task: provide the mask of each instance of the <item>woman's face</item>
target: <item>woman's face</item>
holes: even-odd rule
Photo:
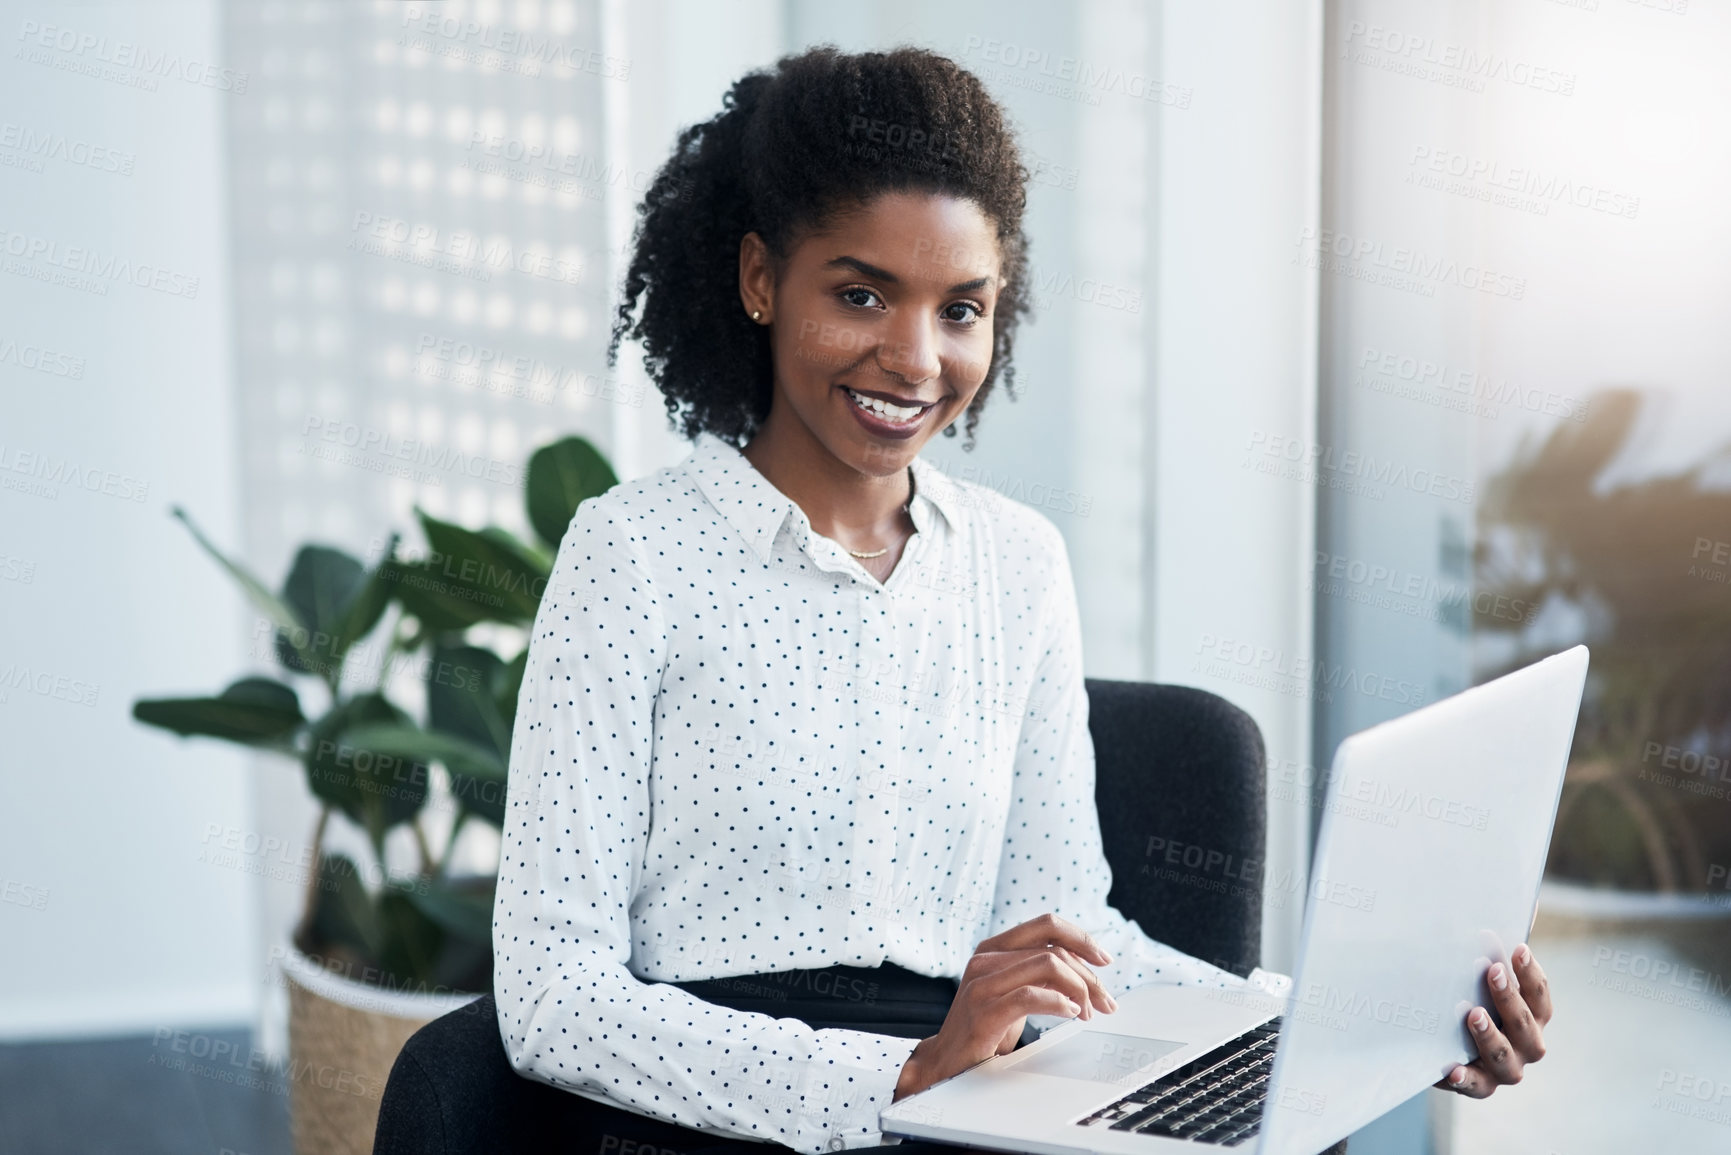
[[[925,443],[965,412],[985,378],[993,350],[993,316],[1000,287],[1000,254],[994,225],[973,201],[922,193],[893,193],[880,195],[854,211],[839,215],[821,232],[807,234],[783,262],[772,262],[755,234],[747,237],[741,253],[741,289],[747,311],[760,309],[771,324],[775,379],[771,422],[793,417],[838,459],[871,476],[887,476],[904,468]]]

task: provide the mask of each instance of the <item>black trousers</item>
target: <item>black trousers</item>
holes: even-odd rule
[[[816,1029],[843,1028],[917,1039],[937,1033],[959,988],[955,979],[925,977],[890,963],[874,968],[841,966],[674,984],[705,1000],[737,1010],[800,1019]],[[766,1144],[677,1126],[600,1103],[590,1103],[571,1150],[578,1155],[739,1155],[790,1150],[779,1144]],[[956,1145],[906,1139],[894,1149],[902,1155],[957,1155]],[[1344,1140],[1322,1155],[1345,1155]],[[1030,1027],[1018,1046],[1038,1036]]]

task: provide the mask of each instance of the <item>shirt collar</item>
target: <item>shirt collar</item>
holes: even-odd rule
[[[767,563],[776,534],[797,506],[766,480],[734,445],[707,431],[698,434],[685,466],[712,505],[742,537],[761,563]],[[931,525],[929,506],[937,510],[953,532],[960,527],[960,495],[953,480],[919,456],[910,463],[914,479],[914,499],[909,511],[919,532],[929,532]]]

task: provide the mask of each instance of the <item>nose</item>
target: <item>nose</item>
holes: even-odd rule
[[[916,313],[909,313],[886,334],[876,353],[876,360],[879,368],[913,385],[918,385],[938,377],[942,369],[933,319]]]

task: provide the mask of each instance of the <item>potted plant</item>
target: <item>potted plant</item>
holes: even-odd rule
[[[1503,631],[1498,673],[1558,648],[1559,625],[1592,645],[1592,668],[1556,821],[1547,873],[1566,882],[1551,895],[1578,914],[1617,917],[1710,915],[1717,907],[1701,896],[1713,881],[1712,864],[1731,862],[1731,774],[1716,781],[1702,771],[1731,750],[1731,590],[1711,555],[1731,549],[1731,492],[1712,479],[1725,463],[1709,461],[1672,474],[1608,485],[1607,468],[1625,451],[1642,403],[1632,390],[1612,390],[1593,397],[1587,421],[1562,425],[1542,441],[1526,443],[1484,489],[1476,567],[1480,589],[1543,607],[1534,621],[1524,624],[1484,619],[1480,628]]]
[[[533,621],[561,537],[579,503],[617,484],[612,468],[589,441],[573,436],[536,450],[525,473],[527,516],[538,541],[525,542],[497,526],[473,531],[415,511],[429,548],[419,557],[399,557],[394,533],[373,568],[345,552],[314,543],[301,547],[279,592],[274,592],[215,547],[180,508],[174,510],[203,548],[237,581],[258,613],[286,679],[253,675],[236,680],[216,696],[145,699],[133,704],[136,720],[185,736],[212,737],[291,758],[300,764],[320,809],[312,839],[305,908],[281,962],[290,998],[289,1084],[295,1147],[300,1153],[371,1150],[380,1093],[399,1049],[417,1027],[490,989],[493,874],[456,870],[458,838],[471,823],[500,825],[516,700],[527,657],[525,628]],[[425,686],[424,720],[419,722],[389,697],[390,674],[413,654]],[[325,849],[331,823],[347,823],[363,835],[370,862]],[[509,661],[470,637],[479,625],[514,642]],[[415,851],[406,865],[387,856],[387,840],[406,831]],[[430,850],[437,834],[444,834],[442,853]]]

